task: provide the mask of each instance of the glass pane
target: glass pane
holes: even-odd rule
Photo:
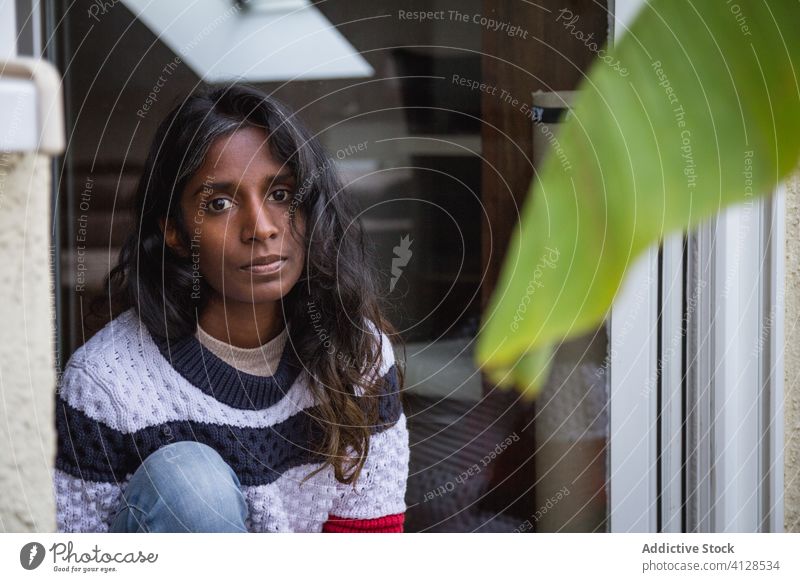
[[[605,531],[607,514],[607,338],[605,329],[560,346],[547,388],[534,404],[524,404],[515,392],[497,390],[485,382],[473,362],[474,340],[480,324],[483,286],[487,284],[486,248],[503,247],[512,227],[487,223],[486,206],[497,193],[483,190],[485,132],[482,99],[486,91],[468,84],[485,79],[487,19],[482,2],[471,0],[397,3],[330,0],[314,7],[347,43],[330,36],[306,38],[303,30],[292,31],[298,41],[295,64],[291,46],[284,47],[274,69],[285,76],[268,81],[249,81],[290,105],[336,158],[350,196],[356,200],[395,326],[397,357],[406,364],[405,410],[411,437],[411,469],[407,493],[406,531]],[[58,39],[62,48],[70,148],[61,185],[62,302],[66,315],[61,329],[67,350],[62,361],[95,330],[85,320],[87,302],[102,292],[101,283],[132,221],[127,209],[156,124],[176,102],[198,85],[201,65],[177,57],[172,40],[137,18],[122,2],[101,10],[93,0],[77,0],[65,12]],[[199,47],[214,41],[213,24],[198,17],[194,42]],[[312,74],[301,56],[313,42],[318,66]],[[554,23],[516,22],[527,34]],[[344,52],[341,62],[327,59],[325,49]],[[511,42],[514,34],[498,31],[495,42]],[[441,16],[420,18],[419,11],[434,11]],[[531,172],[520,158],[519,172]],[[518,123],[534,123],[521,114]],[[486,231],[498,240],[486,241]]]

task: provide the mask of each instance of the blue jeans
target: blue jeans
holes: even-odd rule
[[[160,448],[147,457],[133,475],[123,495],[120,507],[111,524],[110,531],[127,533],[140,532],[246,532],[245,520],[248,513],[246,501],[241,489],[239,480],[233,470],[214,449],[207,445],[192,441],[179,441]]]

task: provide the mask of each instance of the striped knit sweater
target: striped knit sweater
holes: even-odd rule
[[[57,393],[56,419],[58,442],[54,478],[58,532],[107,532],[131,476],[149,454],[170,442],[196,440],[214,447],[237,474],[249,508],[246,526],[250,532],[399,532],[403,530],[409,449],[405,415],[399,398],[393,348],[387,336],[381,332],[382,360],[377,372],[383,380],[384,392],[379,400],[380,423],[372,428],[368,457],[355,486],[338,483],[330,466],[303,483],[303,478],[323,462],[313,451],[321,432],[315,421],[314,398],[307,384],[307,374],[296,360],[291,342],[287,342],[273,376],[250,375],[230,366],[192,335],[170,343],[149,334],[132,309],[115,318],[73,354],[65,369]]]

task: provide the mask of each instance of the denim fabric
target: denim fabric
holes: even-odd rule
[[[118,511],[111,523],[110,532],[246,532],[245,520],[248,514],[248,507],[235,472],[214,449],[207,445],[193,441],[179,441],[160,448],[147,457],[133,475],[125,491]]]

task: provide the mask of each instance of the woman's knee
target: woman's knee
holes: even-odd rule
[[[161,447],[146,457],[141,465],[150,471],[158,471],[164,474],[193,472],[211,470],[216,472],[233,473],[229,466],[215,449],[203,443],[192,441],[178,441]]]
[[[128,504],[147,516],[149,531],[242,531],[247,509],[237,476],[216,450],[204,444],[192,441],[180,441],[162,447],[147,457],[131,479],[126,497]]]

